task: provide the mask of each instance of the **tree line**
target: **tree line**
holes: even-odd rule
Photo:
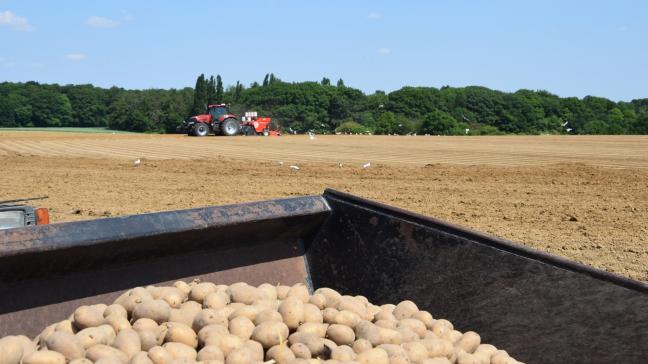
[[[389,93],[379,91],[369,94],[345,85],[341,79],[333,84],[330,79],[324,78],[319,82],[285,82],[269,72],[261,83],[255,82],[248,86],[238,82],[225,88],[220,74],[208,78],[203,74],[197,77],[195,88],[131,90],[116,87],[102,88],[91,85],[72,85],[40,84],[36,82],[16,83],[0,82],[0,127],[106,127],[118,130],[165,133],[174,132],[177,125],[189,116],[204,113],[208,104],[228,103],[235,114],[241,114],[245,111],[258,111],[259,115],[270,116],[286,132],[405,134],[412,133],[442,135],[533,134],[648,134],[648,99],[617,102],[595,96],[561,98],[546,91],[524,90],[508,93],[477,86],[461,87],[405,87]]]

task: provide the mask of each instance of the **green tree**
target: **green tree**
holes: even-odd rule
[[[440,110],[435,110],[424,116],[420,131],[422,134],[442,135],[447,135],[460,134],[458,129],[459,125],[454,117],[448,113]]]
[[[209,92],[208,91],[208,83],[205,79],[204,74],[200,74],[197,79],[194,89],[194,93],[193,104],[191,108],[191,114],[196,115],[204,113],[209,100],[208,99]]]
[[[223,101],[224,90],[223,89],[223,84],[222,79],[220,75],[217,75],[216,80],[216,90],[215,99],[216,103],[222,103]]]
[[[331,84],[331,82],[329,78],[324,77],[321,81],[321,85],[326,86],[330,86]]]
[[[263,81],[262,86],[265,87],[269,85],[269,74],[267,73],[264,78]]]
[[[341,88],[344,87],[345,87],[344,81],[340,78],[337,82],[337,87]]]

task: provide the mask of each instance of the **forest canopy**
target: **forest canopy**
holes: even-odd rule
[[[369,94],[345,85],[342,79],[333,82],[325,77],[319,82],[284,82],[271,73],[266,74],[262,82],[245,86],[239,82],[225,87],[220,75],[208,77],[198,76],[194,88],[131,90],[115,87],[106,89],[89,85],[40,84],[36,82],[16,83],[0,82],[0,127],[105,127],[118,130],[161,133],[174,132],[178,124],[189,116],[204,112],[208,103],[228,103],[235,114],[241,114],[246,111],[257,111],[259,115],[270,116],[286,132],[402,134],[410,133],[450,135],[527,134],[648,134],[648,99],[617,102],[594,96],[562,98],[542,90],[521,90],[509,93],[478,86],[460,87],[405,87],[389,93],[379,91]]]

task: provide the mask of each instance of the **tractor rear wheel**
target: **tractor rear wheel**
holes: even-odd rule
[[[238,120],[231,118],[227,119],[226,119],[222,122],[221,129],[222,134],[226,136],[233,136],[239,134],[241,130],[241,126]]]
[[[207,136],[209,133],[209,128],[207,124],[203,123],[197,123],[194,127],[194,135],[199,136]]]

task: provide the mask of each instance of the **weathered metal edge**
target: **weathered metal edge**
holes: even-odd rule
[[[567,270],[587,275],[593,278],[609,282],[629,289],[648,294],[648,284],[622,276],[595,268],[523,245],[518,243],[441,220],[388,205],[332,189],[326,189],[323,195],[325,199],[332,199],[352,204],[360,208],[368,209],[385,214],[393,216],[464,238],[469,239],[477,243],[490,246],[525,258],[534,260]]]

